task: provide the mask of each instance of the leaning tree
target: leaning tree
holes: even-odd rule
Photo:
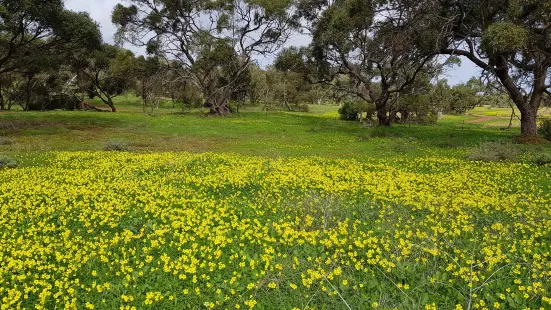
[[[500,83],[521,113],[521,136],[526,141],[530,141],[537,136],[537,115],[539,107],[546,98],[551,96],[551,3],[547,0],[485,0],[469,1],[447,0],[426,0],[417,2],[428,9],[429,14],[422,18],[424,23],[430,24],[432,30],[424,32],[425,40],[436,46],[440,54],[463,56],[484,70],[485,74]],[[412,0],[397,0],[401,2],[407,2]]]
[[[177,64],[183,69],[175,72],[184,72],[188,75],[185,79],[191,81],[202,93],[206,104],[212,113],[218,115],[226,115],[230,113],[228,106],[229,100],[236,90],[242,87],[240,83],[253,58],[273,53],[279,49],[287,39],[294,25],[291,16],[295,0],[275,0],[271,1],[251,0],[221,0],[217,1],[203,0],[130,0],[130,6],[117,5],[113,11],[112,20],[118,27],[117,37],[134,45],[147,47],[147,52],[167,59],[166,63]]]
[[[112,112],[116,112],[116,108],[114,104],[113,98],[123,93],[134,86],[134,80],[136,73],[136,61],[134,55],[131,51],[124,49],[106,43],[101,45],[101,48],[90,53],[82,50],[73,54],[71,59],[68,60],[74,72],[84,79],[76,82],[85,81],[88,86],[88,90],[111,108]]]

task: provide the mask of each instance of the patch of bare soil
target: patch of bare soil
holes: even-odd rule
[[[478,117],[478,119],[467,121],[467,123],[482,123],[493,120],[498,119],[500,119],[500,117],[494,116],[476,115],[471,115]]]

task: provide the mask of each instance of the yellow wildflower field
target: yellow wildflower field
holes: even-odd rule
[[[34,163],[27,167],[0,171],[0,309],[185,309],[189,308],[244,309],[345,309],[349,308],[412,309],[551,309],[551,188],[551,170],[521,163],[484,163],[445,158],[428,158],[361,161],[312,157],[270,159],[231,154],[59,152],[34,155]]]

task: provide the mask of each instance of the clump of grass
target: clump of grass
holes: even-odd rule
[[[370,136],[373,138],[382,138],[397,137],[400,135],[396,133],[388,130],[386,130],[380,127],[376,127],[371,131]]]
[[[480,144],[480,146],[472,150],[467,159],[475,161],[495,162],[504,161],[515,161],[518,155],[518,151],[516,147],[510,143],[498,142],[487,142]]]
[[[443,149],[451,149],[458,148],[462,147],[463,143],[464,142],[460,140],[455,138],[450,138],[452,139],[444,140],[440,141],[436,143],[436,146]]]
[[[0,169],[9,168],[16,168],[17,166],[17,161],[12,158],[8,156],[2,155],[0,155]]]
[[[126,145],[121,142],[117,141],[106,141],[104,145],[103,150],[106,151],[126,152],[128,152],[132,150]]]
[[[534,163],[539,166],[544,166],[551,165],[551,155],[546,153],[542,153],[544,154],[538,154],[533,160]]]
[[[402,142],[392,146],[392,150],[397,153],[408,153],[414,150],[415,150],[415,145],[412,144],[407,142]]]
[[[12,142],[9,138],[2,136],[0,136],[0,145],[11,145],[12,143]]]

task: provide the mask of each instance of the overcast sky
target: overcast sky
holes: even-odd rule
[[[118,3],[124,3],[124,1],[116,0],[65,0],[65,4],[68,9],[75,11],[87,11],[93,19],[100,25],[103,36],[105,42],[113,43],[113,36],[115,32],[115,28],[111,21],[111,13],[114,7]],[[449,72],[447,78],[451,84],[455,84],[468,81],[472,76],[476,76],[479,71],[476,66],[469,61],[464,59],[461,67]],[[307,44],[309,40],[307,37],[298,35],[291,38],[287,45],[303,45]],[[142,54],[143,50],[134,48],[131,46],[125,46],[125,47],[134,51],[135,53]],[[261,63],[266,64],[271,60],[265,60]]]

